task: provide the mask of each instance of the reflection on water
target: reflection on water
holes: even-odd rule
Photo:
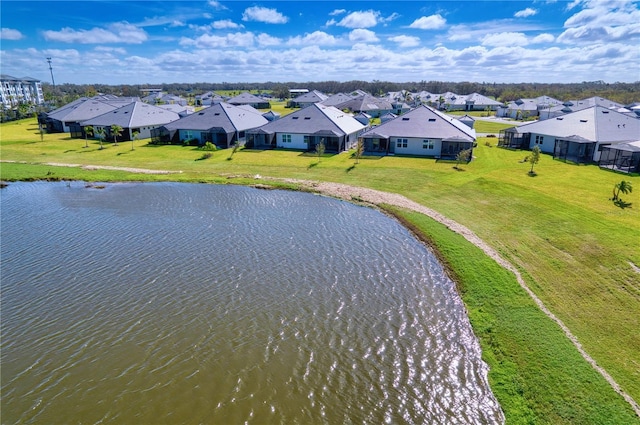
[[[108,184],[105,189],[85,188],[83,183],[73,182],[69,188],[63,183],[15,183],[2,190],[1,241],[2,423],[172,423],[338,424],[347,423],[502,423],[503,416],[486,382],[486,369],[456,290],[432,255],[396,222],[373,210],[314,195],[236,187],[168,183],[138,184]]]

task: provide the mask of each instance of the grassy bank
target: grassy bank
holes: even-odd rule
[[[424,215],[387,206],[386,210],[395,216],[421,239],[436,250],[441,262],[455,281],[466,307],[473,328],[481,343],[484,359],[490,366],[489,378],[490,384],[504,411],[508,424],[525,423],[608,424],[637,423],[638,419],[623,399],[613,394],[607,382],[584,361],[556,324],[544,315],[517,282],[513,274],[509,273],[461,236]]]
[[[2,160],[27,162],[0,164],[0,178],[5,179],[73,179],[95,181],[124,180],[166,180],[245,184],[266,181],[256,180],[256,176],[332,181],[397,193],[430,207],[468,227],[519,268],[528,284],[543,301],[573,332],[587,351],[638,401],[640,393],[640,277],[631,264],[640,265],[640,179],[604,171],[595,166],[576,166],[557,161],[544,154],[535,168],[537,177],[527,176],[530,165],[521,161],[527,153],[485,146],[485,140],[495,145],[496,139],[480,139],[471,163],[456,172],[452,163],[412,157],[367,157],[356,165],[349,154],[325,155],[320,162],[315,156],[301,152],[240,150],[229,160],[229,151],[216,151],[210,159],[200,160],[203,152],[193,147],[147,145],[145,141],[136,142],[133,152],[129,142],[99,150],[97,141],[89,141],[89,148],[84,148],[85,140],[72,140],[65,134],[46,134],[41,142],[35,120],[0,125],[0,153]],[[545,317],[529,314],[515,290],[498,293],[505,283],[499,277],[495,288],[483,286],[504,271],[485,265],[466,265],[465,269],[486,269],[478,280],[471,279],[465,293],[477,287],[499,300],[491,323],[500,324],[502,333],[512,338],[493,349],[493,330],[487,334],[474,318],[474,325],[488,356],[509,360],[504,367],[514,370],[515,381],[499,384],[495,375],[491,378],[497,393],[500,386],[514,387],[501,395],[501,402],[513,422],[555,422],[576,423],[571,417],[580,417],[583,423],[606,423],[587,413],[593,409],[574,400],[557,382],[536,380],[533,376],[546,370],[550,361],[571,371],[575,362],[562,353],[571,350],[547,336]],[[596,379],[576,371],[575,378],[568,381],[580,399],[611,400],[619,398],[612,389],[592,387]],[[154,175],[42,165],[45,163],[89,164],[180,171],[170,175]],[[609,201],[613,185],[623,179],[633,181],[635,192],[622,197],[633,206],[622,210]],[[486,293],[475,308],[467,298],[470,315],[491,299]],[[625,419],[628,411],[615,402],[610,405]],[[511,313],[500,311],[501,306],[515,306]],[[583,406],[586,413],[573,413],[574,406]],[[528,344],[539,345],[547,351],[540,353]],[[519,323],[528,323],[529,331],[520,331]],[[535,404],[530,397],[541,399]]]

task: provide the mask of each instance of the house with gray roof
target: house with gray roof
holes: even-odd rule
[[[593,162],[598,162],[602,151],[605,147],[635,141],[640,133],[640,119],[630,116],[602,106],[593,106],[586,109],[549,119],[526,124],[501,131],[498,146],[519,149],[531,149],[535,146],[539,147],[542,152],[552,154],[558,159],[567,160],[578,163]]]
[[[163,92],[154,92],[140,99],[144,102],[154,105],[167,104],[175,104],[185,106],[188,104],[187,100],[182,97]]]
[[[324,105],[329,106],[336,106],[345,102],[352,99],[354,96],[349,95],[344,93],[337,93],[335,94],[330,96],[326,99],[320,102]]]
[[[149,138],[152,130],[181,118],[177,113],[152,105],[139,101],[137,101],[81,122],[80,126],[93,126],[95,135],[97,130],[101,128],[105,130],[108,138],[111,138],[111,125],[117,125],[123,128],[122,134],[119,138],[119,141],[123,141],[132,140],[134,131],[138,133],[140,139]]]
[[[294,108],[303,108],[308,106],[312,104],[322,102],[328,98],[325,94],[317,90],[314,90],[309,92],[302,94],[293,99],[288,102],[287,107]]]
[[[72,138],[79,138],[84,137],[81,121],[82,122],[132,103],[140,99],[135,97],[119,97],[111,95],[99,95],[90,98],[84,97],[78,99],[48,113],[43,118],[39,118],[39,122],[44,125],[48,133],[63,132],[69,132]]]
[[[605,98],[599,97],[593,97],[581,100],[570,100],[548,107],[543,107],[539,109],[539,119],[542,120],[549,119],[575,112],[595,106],[599,106],[614,110],[624,109],[623,105]]]
[[[363,133],[360,137],[364,144],[365,153],[376,155],[398,154],[422,156],[438,158],[455,158],[460,151],[473,148],[476,140],[476,131],[458,120],[426,105],[422,105],[404,114],[386,122]]]
[[[342,103],[334,106],[339,109],[343,110],[347,110],[353,113],[358,113],[363,112],[373,117],[379,117],[387,113],[396,111],[393,106],[388,100],[374,97],[368,94],[361,94]]]
[[[231,98],[227,100],[227,103],[237,106],[242,105],[249,105],[257,109],[270,109],[270,102],[262,98],[254,95],[248,92],[246,92]]]
[[[546,96],[540,96],[535,98],[524,98],[509,102],[498,107],[496,112],[496,116],[501,117],[507,117],[515,119],[522,119],[528,117],[540,116],[540,119],[543,119],[541,115],[544,111],[548,111],[552,108],[562,105],[562,101]]]
[[[203,145],[208,141],[220,148],[228,148],[236,143],[244,144],[246,137],[246,131],[263,125],[269,122],[260,111],[245,104],[241,107],[220,102],[173,122],[167,124],[157,129],[152,132],[152,142],[158,144],[170,143],[177,144],[188,142],[192,144]]]
[[[209,106],[213,104],[225,101],[224,97],[214,92],[210,91],[203,94],[195,96],[195,106]]]
[[[315,150],[317,145],[322,142],[326,152],[341,152],[352,148],[357,142],[357,136],[367,127],[350,115],[332,106],[326,106],[319,103],[315,103],[307,107],[287,115],[276,121],[271,122],[261,127],[247,132],[247,146],[262,149],[279,148],[309,151]]]
[[[494,111],[503,104],[486,96],[476,93],[472,93],[468,95],[454,95],[447,101],[449,104],[448,110],[478,111],[484,111],[489,110]]]

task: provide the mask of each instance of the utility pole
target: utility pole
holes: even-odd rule
[[[53,87],[54,92],[55,90],[55,82],[54,78],[53,73],[51,62],[52,58],[51,57],[47,57],[47,62],[48,62],[51,75]]]

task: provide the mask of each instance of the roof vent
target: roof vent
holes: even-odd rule
[[[308,117],[304,117],[305,120],[309,120],[312,118]]]
[[[296,117],[292,117],[292,119],[296,120],[300,117],[294,116]]]
[[[204,115],[204,112],[199,112],[198,115]]]
[[[402,120],[405,121],[409,121],[410,118],[406,117],[403,117]]]
[[[589,120],[583,119],[581,119],[580,122],[585,123]]]
[[[437,120],[434,118],[429,118],[428,121],[430,122],[434,122]]]
[[[610,112],[608,111],[603,110],[602,112],[603,114],[607,114]]]
[[[218,116],[221,114],[219,113],[214,113],[214,116]]]
[[[563,120],[563,117],[558,117],[555,119],[559,120]]]

